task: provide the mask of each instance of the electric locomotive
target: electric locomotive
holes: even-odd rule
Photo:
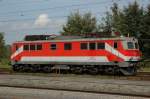
[[[136,38],[130,37],[114,37],[96,38],[73,36],[65,36],[45,35],[31,35],[26,37],[24,41],[17,41],[12,44],[12,50],[11,61],[12,67],[14,71],[22,71],[31,70],[35,72],[38,71],[50,72],[54,70],[55,69],[66,70],[70,71],[74,73],[80,73],[87,72],[93,74],[103,73],[116,74],[120,73],[124,75],[132,75],[136,74],[137,69],[137,65],[141,58],[141,53],[139,49],[138,41]]]

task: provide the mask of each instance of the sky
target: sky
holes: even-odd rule
[[[60,31],[62,30],[62,26],[65,24],[67,20],[67,16],[72,12],[72,13],[78,11],[82,14],[89,12],[91,12],[93,16],[95,16],[96,17],[98,22],[101,22],[102,17],[104,17],[107,11],[110,11],[110,8],[114,2],[118,3],[120,8],[122,8],[130,3],[134,2],[135,0],[4,0],[0,0],[0,32],[4,32],[4,33],[6,44],[12,44],[13,42],[23,40],[23,39],[25,35],[46,34],[52,34],[59,35]],[[150,4],[150,0],[136,0],[137,1],[140,5],[146,7],[148,3],[149,4]]]

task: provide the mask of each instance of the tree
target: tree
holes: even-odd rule
[[[147,7],[147,10],[145,12],[143,24],[142,27],[143,25],[143,31],[144,33],[143,38],[148,38],[149,40],[150,36],[150,3]]]
[[[144,12],[142,7],[140,8],[138,3],[135,1],[134,3],[130,4],[126,7],[122,8],[124,9],[122,10],[119,9],[117,4],[115,3],[111,9],[112,11],[112,26],[115,30],[119,31],[123,34],[125,35],[129,34],[131,36],[137,37],[142,34],[143,34],[143,28],[142,30],[143,26],[142,28],[143,24],[143,18]]]
[[[76,13],[71,13],[70,17],[69,15],[67,21],[67,22],[63,27],[63,31],[60,33],[63,35],[73,35],[77,36],[80,35],[84,35],[91,32],[95,32],[97,28],[96,20],[97,19],[90,14],[92,13],[86,13],[83,15],[82,15],[78,12],[74,12]]]
[[[142,45],[144,56],[146,57],[150,57],[150,3],[147,7],[147,10],[145,12],[144,19],[142,27],[143,27],[142,30],[143,30],[143,34],[141,35],[141,39],[143,40],[141,40],[143,47]]]
[[[100,28],[96,30],[102,32],[106,32],[110,33],[112,30],[112,15],[108,12],[106,12],[106,17],[103,17],[102,20],[104,22],[100,23],[101,24],[97,26]]]
[[[109,27],[114,30],[119,32],[125,36],[127,36],[129,34],[130,36],[138,38],[141,45],[140,49],[141,47],[142,49],[144,54],[148,56],[150,55],[150,51],[149,53],[150,47],[150,43],[148,39],[150,38],[150,5],[147,6],[147,10],[143,9],[143,7],[140,7],[138,3],[136,1],[132,3],[131,3],[127,6],[122,8],[121,10],[115,2],[111,8],[111,12],[108,13],[111,15],[106,14],[106,17],[104,19],[107,21],[104,21],[105,26],[102,28],[105,29],[107,27]],[[108,20],[109,15],[111,20]],[[108,24],[108,21],[110,21],[110,24]]]
[[[6,55],[5,48],[6,50],[5,46],[3,33],[0,33],[0,61],[7,56]]]

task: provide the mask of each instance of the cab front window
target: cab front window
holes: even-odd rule
[[[128,49],[134,49],[134,45],[133,42],[127,42]]]

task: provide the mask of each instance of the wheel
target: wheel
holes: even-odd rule
[[[39,70],[38,66],[31,66],[30,68],[31,72],[38,72]]]
[[[105,73],[111,75],[115,74],[115,68],[113,67],[108,67],[106,68],[105,69]]]
[[[96,68],[92,68],[88,69],[89,73],[93,75],[99,74],[98,73],[98,69]]]
[[[23,70],[23,65],[17,65],[16,68],[17,72],[22,72]]]
[[[82,74],[83,71],[82,67],[75,67],[72,72],[76,74]]]
[[[19,66],[17,65],[13,65],[12,67],[13,71],[14,71],[18,72],[19,70]]]
[[[24,65],[23,68],[23,70],[21,71],[26,72],[30,71],[30,67],[28,65]]]
[[[51,71],[51,67],[49,66],[45,66],[44,65],[43,70],[45,73],[50,73]]]

